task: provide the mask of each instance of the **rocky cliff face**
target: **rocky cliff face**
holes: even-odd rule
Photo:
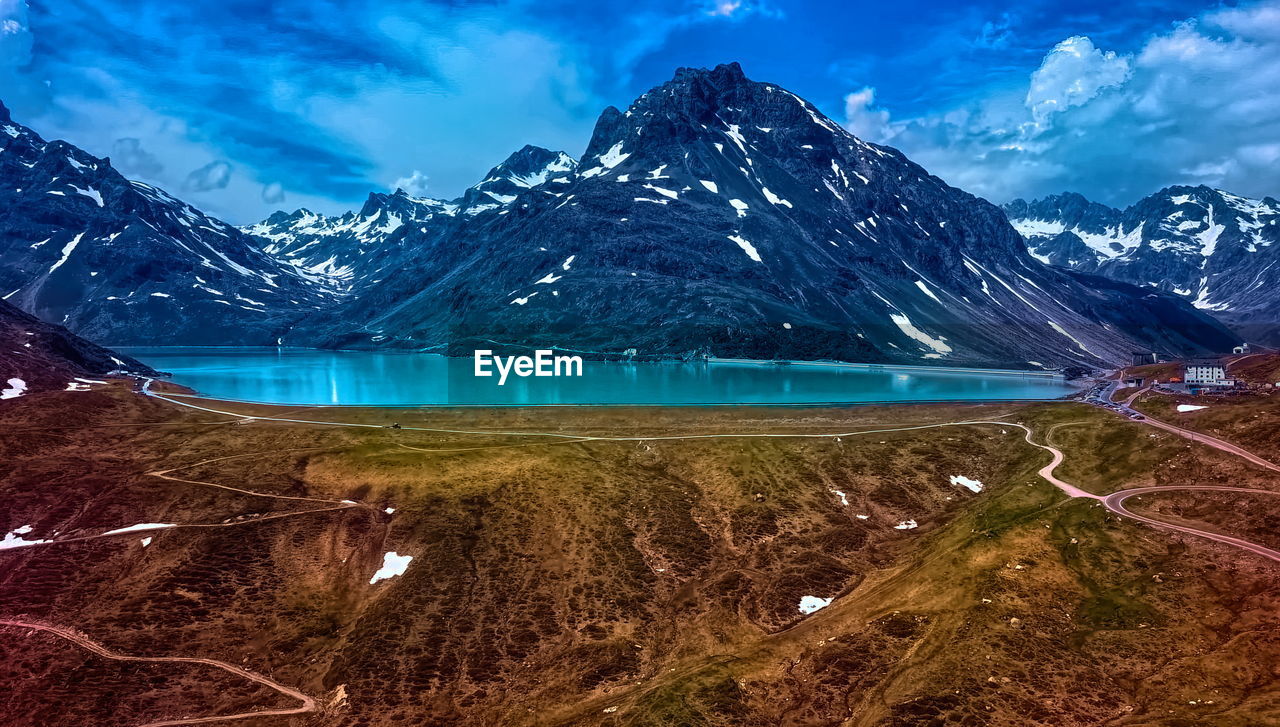
[[[300,274],[321,283],[333,292],[344,295],[363,290],[381,280],[392,266],[397,265],[411,253],[405,248],[442,219],[456,214],[457,206],[435,200],[410,197],[400,189],[394,194],[372,193],[359,211],[328,217],[301,208],[292,213],[278,212],[262,222],[241,229],[256,240],[265,252],[298,269]]]
[[[1280,344],[1280,298],[1275,291],[1280,280],[1280,250],[1274,245],[1280,238],[1280,202],[1268,197],[1257,201],[1206,187],[1172,186],[1145,198],[1123,211],[1092,203],[1073,193],[1030,202],[1019,200],[1005,206],[1006,215],[1025,238],[1031,253],[1047,262],[1182,296],[1197,307],[1228,323],[1248,338],[1265,343]]]
[[[124,179],[109,163],[61,141],[47,142],[31,130],[14,122],[0,105],[0,296],[25,310],[95,340],[119,344],[142,343],[231,344],[274,343],[297,319],[327,302],[325,292],[296,269],[261,251],[252,238],[151,186]]]
[[[0,385],[11,392],[10,397],[43,390],[76,389],[87,388],[87,383],[77,380],[85,377],[119,373],[150,375],[156,373],[148,367],[127,356],[109,350],[76,336],[60,326],[47,323],[0,300]],[[11,383],[14,378],[21,384]]]
[[[1233,336],[1171,294],[1142,290],[1045,266],[1028,255],[1023,241],[999,209],[928,174],[896,150],[861,141],[781,86],[749,80],[735,64],[708,70],[684,69],[624,110],[605,110],[577,169],[494,195],[467,214],[455,213],[448,224],[411,230],[410,253],[334,315],[305,321],[287,340],[335,346],[388,346],[467,353],[477,345],[551,346],[607,354],[693,355],[1028,366],[1093,365],[1125,358],[1135,346],[1182,354],[1230,346]]]
[[[337,293],[361,295],[415,256],[417,249],[426,241],[445,235],[452,227],[471,218],[488,213],[504,214],[518,197],[533,188],[554,188],[571,183],[576,162],[564,153],[527,145],[490,171],[483,180],[454,201],[412,197],[399,188],[394,194],[372,193],[361,210],[327,218],[304,209],[292,213],[278,212],[260,223],[243,228],[244,232],[259,240],[264,251],[298,268],[302,274],[324,281]]]

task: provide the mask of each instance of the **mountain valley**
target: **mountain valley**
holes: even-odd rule
[[[1229,350],[1241,338],[1171,289],[1134,286],[1089,263],[1068,270],[1036,260],[999,209],[928,174],[894,149],[863,142],[785,88],[748,79],[735,63],[709,70],[681,68],[672,80],[643,95],[625,111],[606,109],[580,163],[565,153],[526,146],[454,201],[373,192],[360,210],[330,217],[299,209],[236,230],[150,186],[124,180],[108,164],[61,142],[48,142],[5,117],[0,173],[9,195],[0,280],[17,306],[109,344],[281,345],[341,349],[391,349],[467,355],[475,348],[557,348],[600,358],[683,359],[713,357],[1085,370],[1123,361],[1136,349],[1177,357]]]
[[[478,345],[550,346],[605,356],[631,351],[643,357],[706,356],[1029,367],[1092,366],[1123,359],[1135,348],[1182,354],[1227,349],[1236,337],[1174,296],[1046,267],[1025,254],[1020,240],[993,205],[944,184],[890,148],[864,143],[785,89],[747,79],[733,63],[713,70],[681,69],[672,81],[645,94],[625,111],[606,110],[577,169],[565,154],[536,149],[543,166],[527,163],[534,148],[521,150],[460,199],[449,202],[394,198],[429,224],[406,226],[391,245],[408,252],[389,265],[376,255],[360,255],[371,265],[353,267],[325,246],[353,249],[348,237],[312,227],[291,231],[307,214],[279,215],[247,230],[264,238],[269,251],[318,250],[298,263],[311,269],[332,265],[368,284],[329,313],[301,321],[284,342],[347,348],[386,347],[464,354]],[[372,197],[358,216],[326,223],[373,234],[383,198]],[[496,193],[485,185],[521,179]]]
[[[1110,727],[1247,727],[1280,723],[1279,465],[1268,454],[1280,441],[1280,355],[1260,349],[1221,357],[1222,377],[1242,384],[1203,395],[1154,385],[1183,373],[1182,360],[1271,340],[1278,204],[1200,187],[1170,187],[1122,211],[1070,194],[1000,206],[951,186],[892,147],[864,141],[782,86],[752,80],[735,64],[683,69],[624,108],[605,108],[582,155],[525,145],[451,200],[374,190],[358,209],[331,215],[300,208],[235,228],[65,142],[49,141],[0,112],[0,503],[0,722],[6,727],[172,727],[211,723],[271,727],[933,727],[939,725]],[[510,356],[536,347],[583,355],[601,390],[689,389],[718,398],[596,404],[557,394],[591,376],[551,377],[545,399],[507,381],[510,398],[467,400],[456,381],[482,378],[467,359],[479,348]],[[232,384],[256,377],[261,397],[191,381],[193,370]],[[809,371],[833,372],[808,400],[769,397],[813,393]],[[429,402],[407,380],[446,390]],[[344,400],[338,381],[368,398]]]

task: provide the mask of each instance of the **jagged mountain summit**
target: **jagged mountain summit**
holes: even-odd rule
[[[1015,228],[1025,237],[1029,250],[1043,261],[1182,296],[1258,343],[1280,344],[1280,245],[1280,203],[1269,197],[1257,201],[1204,186],[1171,186],[1149,196],[1122,211],[1092,202],[1077,194],[1056,195],[1032,202],[1017,200],[1003,207]]]
[[[461,213],[470,216],[493,210],[500,210],[514,202],[527,191],[549,185],[563,185],[571,183],[578,162],[567,154],[527,144],[491,170],[480,183],[467,190],[456,203]]]
[[[627,110],[605,109],[578,167],[515,194],[467,193],[487,206],[471,215],[455,214],[450,224],[412,229],[411,253],[336,312],[302,322],[286,341],[341,347],[385,346],[466,353],[478,345],[551,346],[604,354],[683,355],[1028,366],[1099,365],[1126,358],[1134,347],[1178,354],[1223,349],[1236,339],[1219,324],[1176,297],[1043,265],[1033,258],[999,209],[932,176],[896,150],[862,141],[781,86],[748,80],[735,63],[710,70],[680,69],[671,81],[641,96]]]
[[[324,280],[338,293],[356,294],[381,281],[388,273],[414,254],[412,249],[424,239],[442,235],[459,218],[464,221],[477,215],[495,212],[501,215],[519,196],[532,189],[570,184],[577,163],[566,154],[528,145],[491,170],[481,182],[466,191],[460,198],[450,201],[413,197],[398,188],[394,194],[371,193],[361,210],[327,218],[304,209],[290,213],[278,212],[262,222],[241,229],[261,242],[263,250],[297,268],[304,275]]]
[[[13,121],[4,105],[0,105],[0,296],[27,311],[94,340],[122,344],[273,344],[299,317],[326,303],[326,292],[292,267],[261,251],[250,237],[149,185],[124,179],[109,163],[62,141],[47,142],[33,131]]]
[[[371,193],[359,211],[328,217],[301,208],[292,213],[278,212],[261,222],[241,229],[260,243],[265,252],[294,267],[304,276],[322,282],[336,292],[349,293],[380,281],[388,265],[396,265],[405,253],[403,246],[411,231],[426,232],[425,225],[434,225],[436,217],[456,215],[457,206],[435,200],[410,197],[400,189],[393,194]]]

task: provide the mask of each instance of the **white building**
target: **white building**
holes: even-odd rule
[[[1185,364],[1183,380],[1185,384],[1195,384],[1213,386],[1230,386],[1235,383],[1227,378],[1225,366],[1218,359],[1198,359],[1189,361]]]

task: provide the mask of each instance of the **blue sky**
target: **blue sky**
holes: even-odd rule
[[[1280,158],[1280,0],[1226,6],[1192,2],[926,2],[808,2],[781,0],[540,1],[455,2],[316,0],[176,2],[169,0],[0,0],[0,95],[18,121],[112,159],[126,175],[155,183],[235,223],[253,222],[280,207],[339,211],[358,205],[368,192],[406,184],[415,193],[451,199],[512,151],[529,142],[579,155],[603,106],[624,106],[643,91],[670,78],[675,68],[739,61],[751,78],[778,83],[805,97],[862,137],[896,146],[951,183],[998,202],[1066,190],[1122,205],[1169,183],[1206,183],[1251,196],[1280,195],[1274,170]]]

